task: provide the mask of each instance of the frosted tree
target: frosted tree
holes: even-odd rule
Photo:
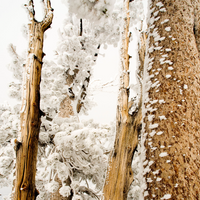
[[[142,115],[141,106],[141,99],[138,103],[130,101],[129,94],[130,96],[129,77],[130,71],[129,67],[129,63],[130,55],[128,54],[130,33],[129,31],[130,21],[129,4],[129,0],[125,0],[124,3],[124,28],[122,33],[121,56],[121,67],[120,82],[118,102],[117,110],[116,127],[116,136],[113,150],[111,152],[107,174],[103,191],[103,199],[127,199],[127,195],[130,187],[133,181],[133,172],[131,167],[133,156],[138,144],[138,137],[140,130],[141,126],[141,119]]]
[[[200,183],[199,168],[200,161],[199,154],[199,94],[199,24],[199,1],[185,1],[151,0],[148,5],[148,10],[147,53],[145,61],[143,93],[143,120],[142,153],[142,161],[141,166],[144,176],[143,189],[145,190],[144,195],[141,199],[199,199],[199,187]]]
[[[122,5],[122,1],[114,5],[104,2],[99,1],[86,5],[93,10],[92,4],[95,8],[95,13],[85,20],[84,15],[79,16],[82,20],[73,15],[67,22],[61,34],[62,39],[57,49],[58,57],[57,62],[44,62],[42,73],[41,96],[41,108],[43,116],[41,119],[40,133],[38,143],[39,150],[38,150],[36,186],[40,193],[37,197],[37,199],[61,198],[66,199],[86,199],[91,198],[93,199],[100,198],[105,176],[108,157],[112,144],[114,132],[113,127],[102,126],[95,124],[91,121],[87,122],[79,122],[77,115],[78,111],[83,110],[83,105],[87,106],[88,102],[87,98],[82,98],[88,83],[88,79],[92,73],[91,65],[93,67],[98,51],[99,45],[106,47],[107,44],[112,44],[116,46],[120,38],[121,21],[123,20]],[[22,81],[22,77],[19,72],[21,72],[23,60],[16,52],[13,46],[11,48],[15,58],[14,63],[18,70],[11,66],[15,71],[15,76],[20,82],[10,84],[12,96],[16,96],[20,99],[19,91],[21,87]],[[133,5],[130,14],[132,22],[137,21],[135,11],[137,7]],[[70,100],[70,109],[66,112],[62,105],[66,98]],[[17,150],[22,146],[19,139],[10,141],[15,144]],[[10,162],[8,169],[14,168],[14,162]],[[52,197],[49,193],[58,194],[60,195]],[[9,138],[16,138],[15,135],[8,135]],[[15,110],[15,119],[19,112]],[[7,147],[9,147],[10,143],[8,138]],[[113,11],[109,9],[114,7]],[[62,142],[67,140],[66,144]],[[105,4],[105,8],[101,7]],[[5,177],[9,175],[5,173]],[[66,182],[70,179],[70,182]]]

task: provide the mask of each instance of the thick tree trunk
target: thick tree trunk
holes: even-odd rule
[[[132,116],[129,113],[130,106],[129,97],[129,57],[128,53],[129,39],[129,24],[130,20],[129,13],[129,0],[124,0],[124,11],[126,14],[125,21],[124,30],[122,38],[122,58],[121,71],[119,96],[118,100],[117,115],[116,136],[115,141],[114,148],[111,154],[105,183],[103,191],[103,200],[126,200],[128,191],[131,184],[133,180],[133,174],[131,166],[133,155],[138,143],[138,130],[140,126],[141,120],[141,109],[135,111]]]
[[[23,85],[23,99],[21,113],[21,145],[19,142],[16,154],[17,159],[16,162],[16,172],[15,189],[14,200],[35,200],[38,193],[37,189],[35,187],[36,164],[37,162],[38,138],[39,136],[41,111],[40,110],[40,89],[41,73],[43,53],[43,38],[44,32],[48,29],[52,22],[53,14],[51,6],[49,0],[47,1],[46,16],[42,22],[37,22],[34,18],[34,10],[33,1],[30,0],[28,6],[30,19],[29,30],[29,48],[27,62],[25,67]]]
[[[148,43],[146,63],[144,74],[145,81],[144,86],[144,104],[143,137],[146,150],[146,157],[143,162],[146,185],[146,190],[144,193],[144,199],[174,199],[179,200],[186,199],[195,200],[200,199],[200,194],[199,190],[200,186],[200,138],[199,134],[200,126],[200,61],[198,55],[199,39],[199,31],[195,31],[200,27],[194,27],[194,25],[199,26],[199,1],[187,0],[152,0],[150,7],[151,11],[150,16],[148,32]]]

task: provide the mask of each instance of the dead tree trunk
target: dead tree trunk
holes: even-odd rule
[[[120,84],[117,112],[116,138],[113,151],[112,151],[110,159],[105,183],[103,191],[103,200],[126,200],[128,191],[131,184],[133,180],[133,173],[131,167],[132,159],[136,148],[138,143],[138,128],[140,127],[141,117],[141,104],[139,107],[131,116],[129,113],[131,102],[129,102],[129,60],[130,56],[128,55],[129,37],[129,24],[130,20],[129,13],[129,0],[124,0],[124,11],[126,14],[123,34],[122,39],[122,52],[121,54],[122,58]]]
[[[29,46],[27,62],[25,67],[23,85],[23,96],[21,112],[21,136],[20,141],[16,154],[16,172],[15,189],[14,200],[35,200],[38,192],[35,186],[36,164],[37,160],[38,140],[41,121],[40,120],[41,115],[40,106],[40,84],[41,78],[42,60],[44,55],[43,50],[43,39],[44,33],[50,26],[52,22],[53,16],[53,10],[51,7],[50,0],[45,4],[45,17],[42,22],[37,22],[34,17],[34,13],[35,15],[33,0],[29,0],[29,5],[26,5],[29,11],[30,22],[29,25]]]

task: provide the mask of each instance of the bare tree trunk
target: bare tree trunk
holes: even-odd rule
[[[16,172],[15,189],[14,200],[35,200],[38,193],[37,189],[35,188],[35,184],[36,166],[37,160],[38,140],[41,121],[40,120],[41,115],[40,106],[40,87],[41,75],[43,52],[43,37],[44,33],[50,26],[52,22],[53,14],[50,2],[50,0],[47,0],[46,11],[45,19],[41,22],[37,22],[34,18],[34,8],[33,1],[29,0],[29,5],[27,6],[29,11],[30,22],[29,27],[29,46],[27,62],[25,68],[23,84],[23,99],[21,113],[21,143],[18,144],[18,148],[16,154]]]
[[[131,116],[129,112],[131,102],[129,102],[129,57],[128,53],[129,39],[129,24],[130,20],[129,13],[129,0],[124,0],[124,11],[126,14],[125,21],[124,30],[122,38],[122,58],[121,71],[122,73],[120,79],[120,87],[118,100],[117,115],[116,136],[115,141],[114,148],[111,154],[105,183],[103,191],[103,200],[126,200],[128,191],[131,184],[133,180],[133,173],[131,167],[132,159],[138,143],[138,130],[140,126],[141,122],[141,106],[139,106],[139,110],[135,111]]]
[[[195,200],[200,199],[200,173],[199,169],[200,165],[200,138],[199,134],[200,126],[200,67],[200,61],[198,56],[199,38],[199,1],[187,0],[161,0],[152,0],[148,32],[147,64],[144,70],[146,83],[144,85],[144,104],[143,106],[145,115],[143,123],[144,130],[143,135],[146,151],[143,165],[145,169],[145,174],[146,190],[144,193],[144,199],[174,199],[179,200],[186,199]]]

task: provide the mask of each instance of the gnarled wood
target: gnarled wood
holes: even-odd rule
[[[43,54],[43,44],[44,32],[48,29],[52,22],[53,16],[52,7],[51,9],[50,0],[47,0],[46,11],[46,16],[42,22],[37,22],[34,17],[35,12],[32,0],[30,0],[28,6],[30,20],[29,27],[29,46],[27,62],[25,68],[24,72],[23,89],[23,96],[21,112],[21,144],[19,148],[16,153],[17,160],[16,163],[16,172],[15,189],[14,200],[35,200],[38,193],[37,189],[35,188],[35,184],[36,166],[37,160],[38,140],[41,121],[40,120],[40,88],[41,74]]]
[[[115,139],[114,148],[111,154],[105,183],[103,193],[103,200],[126,200],[128,191],[131,184],[133,180],[133,173],[131,167],[132,159],[138,143],[138,129],[140,128],[141,120],[141,102],[138,109],[131,116],[129,113],[130,106],[129,97],[129,57],[128,53],[129,39],[129,24],[130,20],[129,13],[129,0],[124,0],[124,11],[126,14],[125,23],[125,27],[122,38],[123,38],[122,45],[122,61],[121,68],[120,86],[118,102],[117,113],[116,137]]]

